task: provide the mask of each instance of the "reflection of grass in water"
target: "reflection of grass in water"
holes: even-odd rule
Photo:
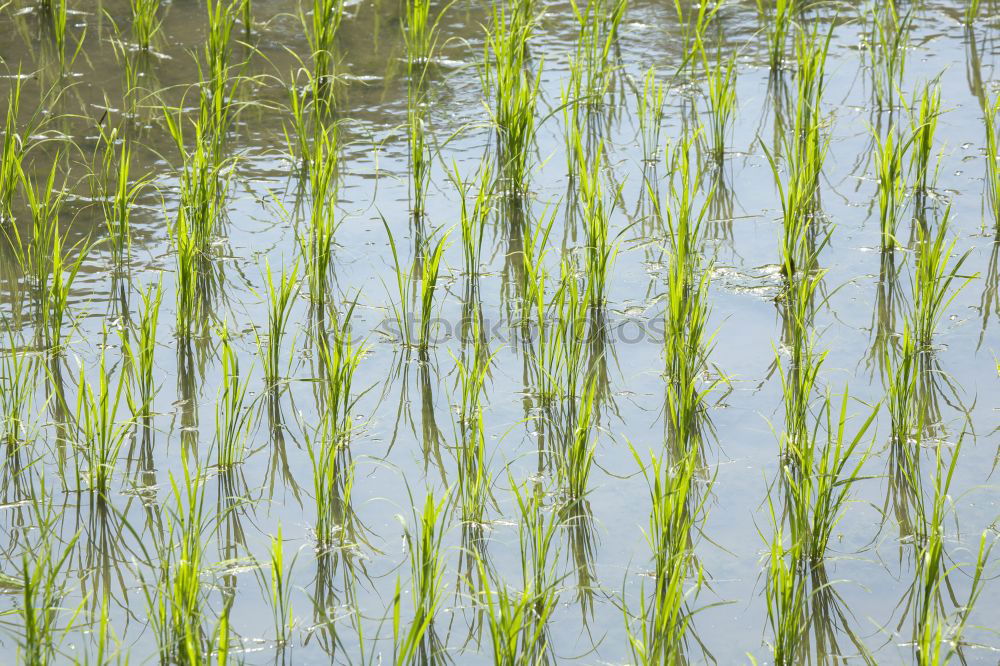
[[[986,134],[985,156],[986,160],[986,179],[987,201],[991,210],[997,230],[1000,231],[1000,146],[997,139],[997,127],[1000,120],[1000,95],[999,93],[991,104],[986,100],[983,105],[985,134]]]

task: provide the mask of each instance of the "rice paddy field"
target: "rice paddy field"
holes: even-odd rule
[[[0,6],[0,608],[0,662],[12,664],[997,664],[1000,642],[997,459],[1000,448],[1000,14],[995,0],[833,3],[802,0],[550,0],[10,0]]]

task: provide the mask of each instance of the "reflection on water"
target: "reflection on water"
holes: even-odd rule
[[[490,663],[510,654],[532,663],[636,661],[635,628],[658,618],[646,605],[665,598],[661,581],[650,580],[650,493],[633,452],[654,451],[668,476],[692,465],[684,543],[692,549],[677,605],[685,630],[662,642],[674,663],[770,661],[774,645],[767,597],[773,507],[791,507],[781,442],[787,405],[781,382],[803,339],[823,355],[815,395],[850,384],[849,430],[883,399],[901,360],[901,329],[915,306],[911,282],[923,232],[947,223],[968,284],[947,303],[931,344],[914,355],[913,398],[918,432],[895,438],[885,406],[859,449],[870,449],[823,561],[787,571],[804,592],[794,662],[906,663],[927,656],[920,618],[966,630],[951,656],[965,663],[989,663],[999,619],[993,561],[975,574],[980,532],[993,529],[1000,246],[984,128],[998,92],[996,4],[985,0],[976,21],[964,26],[964,3],[799,5],[783,50],[772,49],[778,6],[743,1],[720,4],[703,34],[705,57],[695,56],[700,4],[511,2],[508,10],[537,13],[523,74],[539,86],[527,154],[492,124],[496,101],[483,64],[492,5],[477,0],[429,6],[437,37],[430,59],[407,57],[407,4],[375,0],[346,3],[331,48],[316,49],[315,3],[262,0],[238,4],[229,42],[217,41],[201,0],[163,1],[149,50],[136,46],[130,1],[15,2],[0,8],[0,99],[7,99],[3,137],[0,173],[0,406],[2,422],[0,589],[5,592],[4,663],[43,653],[83,661],[195,661],[184,650],[251,663]],[[662,331],[680,189],[678,145],[690,154],[692,209],[704,205],[697,270],[710,276],[704,358],[686,386],[665,369],[663,339],[626,336],[630,320]],[[805,245],[817,289],[802,312],[795,312],[781,248],[783,210],[778,191],[802,145],[803,114],[816,114],[825,160],[811,197]],[[881,246],[875,138],[913,129],[930,139],[930,151],[906,173],[896,248]],[[821,106],[803,108],[801,28],[820,40],[832,28]],[[439,560],[423,560],[413,551],[425,489],[441,501]],[[714,110],[705,68],[735,55],[735,108],[727,120]],[[276,618],[270,542],[281,526],[292,610]],[[56,642],[31,641],[21,614],[29,603],[48,605]],[[424,313],[456,325],[432,345],[419,345],[416,326]],[[282,331],[272,328],[277,275],[295,284]],[[691,386],[710,387],[679,423],[675,404]],[[428,298],[427,260],[447,233],[437,283]],[[796,419],[812,424],[823,410],[807,396]],[[922,118],[912,109],[940,92],[940,112]],[[935,496],[953,454],[957,456],[944,504]],[[935,537],[944,545],[934,570],[924,562]],[[419,599],[422,580],[442,586],[433,600]],[[592,225],[595,208],[607,219],[606,238]],[[604,282],[586,273],[607,258]],[[357,354],[347,378],[339,354]],[[393,336],[412,329],[413,345]]]

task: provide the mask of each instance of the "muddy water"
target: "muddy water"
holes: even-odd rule
[[[455,484],[458,325],[467,293],[460,244],[450,244],[438,290],[442,336],[426,357],[406,352],[391,336],[395,277],[383,219],[407,258],[414,253],[405,127],[406,91],[399,4],[385,0],[350,5],[337,42],[345,79],[338,102],[345,140],[336,237],[335,290],[342,302],[356,301],[352,327],[368,349],[358,371],[353,501],[359,527],[355,544],[318,559],[313,546],[311,475],[304,434],[317,419],[306,298],[296,299],[282,358],[291,360],[290,382],[274,404],[260,403],[247,458],[236,474],[209,474],[206,503],[215,520],[206,534],[210,567],[203,574],[213,618],[230,594],[238,657],[248,663],[350,663],[391,659],[391,602],[399,578],[405,591],[411,575],[401,523],[413,524],[412,499]],[[56,381],[73,397],[80,372],[96,380],[102,333],[138,307],[138,288],[163,280],[164,295],[156,354],[159,385],[152,431],[125,446],[109,507],[78,491],[39,388],[34,488],[45,475],[63,544],[79,535],[67,564],[65,608],[83,607],[60,646],[61,660],[96,658],[94,627],[105,593],[112,631],[134,664],[157,660],[140,581],[151,574],[152,538],[171,502],[170,477],[181,478],[182,447],[193,446],[207,466],[215,459],[210,450],[221,371],[217,335],[179,345],[174,332],[174,262],[168,229],[176,208],[179,159],[153,101],[196,106],[190,86],[199,77],[193,53],[205,42],[204,8],[195,1],[166,2],[156,53],[140,64],[143,98],[130,124],[138,143],[134,172],[152,178],[133,214],[133,245],[127,274],[114,274],[106,246],[94,246],[75,284],[70,309],[76,326]],[[781,210],[765,152],[781,131],[754,4],[728,3],[717,17],[718,36],[739,53],[738,112],[710,220],[712,362],[726,381],[711,394],[704,478],[712,480],[698,553],[707,581],[695,599],[688,659],[694,663],[770,662],[765,583],[768,491],[779,473],[782,387],[774,365],[782,334],[776,268]],[[650,223],[642,200],[647,169],[638,138],[636,93],[649,66],[670,83],[663,142],[705,114],[697,83],[673,78],[681,47],[676,15],[668,4],[635,0],[629,6],[614,55],[619,67],[599,122],[612,180],[623,187],[611,226],[622,233],[610,283],[606,336],[591,342],[605,360],[609,395],[602,407],[587,521],[558,531],[559,605],[548,631],[557,662],[627,663],[630,657],[621,604],[636,608],[648,581],[648,491],[629,448],[659,450],[665,439],[662,341],[657,339],[667,257],[663,232]],[[998,237],[984,201],[983,120],[978,97],[996,94],[997,22],[985,18],[967,32],[956,4],[917,5],[903,91],[940,75],[943,109],[936,137],[941,160],[932,206],[938,218],[949,204],[957,253],[970,252],[962,273],[975,276],[949,306],[935,339],[940,417],[935,430],[949,449],[963,436],[945,532],[951,573],[947,609],[964,602],[980,533],[990,531],[999,512],[992,469],[998,452]],[[228,146],[237,163],[216,259],[225,283],[213,300],[214,318],[227,324],[254,397],[263,390],[253,332],[266,318],[262,268],[290,266],[300,254],[291,212],[303,199],[285,147],[287,88],[309,51],[294,2],[256,2],[249,46],[234,46],[234,60],[247,59],[241,109]],[[872,342],[879,323],[879,231],[870,126],[887,121],[872,109],[857,9],[845,7],[836,19],[826,9],[812,16],[821,26],[835,20],[824,107],[831,139],[822,179],[822,221],[833,233],[819,260],[826,271],[814,327],[826,356],[821,381],[835,395],[850,387],[853,425],[885,395]],[[122,121],[122,63],[113,48],[117,25],[127,31],[131,14],[125,2],[71,4],[70,40],[83,39],[80,55],[61,77],[45,22],[32,6],[10,5],[0,12],[0,57],[9,76],[23,76],[22,124],[38,107],[44,115],[28,170],[40,177],[57,156],[69,190],[62,221],[74,241],[102,238],[104,224],[84,180],[97,142],[97,125]],[[837,597],[812,617],[811,635],[826,660],[912,662],[912,635],[906,607],[914,566],[889,484],[888,418],[883,410],[849,508],[836,530],[826,571]],[[511,224],[498,211],[488,229],[478,290],[494,359],[484,417],[496,505],[490,508],[484,551],[500,577],[519,585],[518,517],[509,481],[553,485],[538,449],[523,352],[509,323]],[[446,229],[457,224],[457,196],[445,169],[471,175],[494,148],[479,75],[488,5],[462,1],[450,6],[441,24],[440,52],[432,73],[429,123],[438,146],[425,225]],[[570,4],[548,3],[531,46],[534,65],[543,67],[538,133],[526,215],[556,211],[551,262],[583,245],[585,236],[569,213],[560,92],[577,32]],[[489,663],[489,637],[463,583],[464,532],[454,511],[445,537],[446,591],[434,631],[455,663]],[[265,578],[268,543],[280,524],[291,569],[294,636],[282,651],[275,646]],[[1000,616],[991,579],[969,620],[963,657],[970,663],[994,663]],[[5,484],[1,572],[16,571],[33,516],[23,501],[28,491]],[[5,259],[4,311],[12,318],[27,306],[11,296],[18,271]],[[13,623],[2,645],[5,663],[15,660],[19,628]],[[113,335],[105,351],[116,374],[120,351]]]

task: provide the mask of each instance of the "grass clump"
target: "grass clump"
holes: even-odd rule
[[[263,363],[264,371],[264,381],[272,390],[282,378],[284,372],[280,358],[282,342],[291,316],[293,304],[299,288],[298,279],[298,263],[294,264],[290,273],[283,270],[275,282],[270,265],[267,261],[265,276],[267,291],[268,315],[267,331],[262,337],[255,332],[257,347]]]
[[[100,200],[108,235],[113,265],[120,270],[124,269],[131,254],[131,216],[137,200],[149,182],[147,178],[132,179],[132,149],[131,140],[124,135],[119,136],[117,130],[113,130],[109,133],[102,133],[103,153],[95,185],[95,197]]]
[[[776,72],[781,69],[785,62],[788,34],[792,31],[794,19],[799,9],[797,0],[775,0],[773,7],[765,0],[757,0],[758,17],[767,41],[768,53],[768,62],[772,72]]]
[[[224,324],[218,331],[220,341],[221,383],[219,396],[216,402],[215,429],[215,441],[218,468],[227,469],[242,462],[245,456],[245,445],[247,437],[255,422],[256,414],[252,400],[248,401],[249,377],[241,381],[238,357],[233,350],[228,329]]]
[[[503,183],[502,191],[511,195],[523,194],[526,187],[529,168],[529,156],[535,133],[535,109],[540,87],[542,64],[537,63],[533,77],[529,69],[528,44],[533,32],[535,19],[530,12],[530,2],[518,1],[509,13],[506,3],[494,3],[491,17],[491,27],[487,32],[485,43],[484,64],[481,71],[482,83],[486,96],[492,102],[491,119],[497,131],[500,175]]]
[[[411,585],[411,595],[414,607],[409,629],[404,633],[401,626],[401,593],[398,581],[393,607],[393,632],[395,648],[394,662],[398,664],[423,663],[429,660],[433,661],[443,646],[437,645],[433,627],[434,619],[443,600],[445,566],[442,558],[443,538],[447,527],[446,514],[449,498],[446,494],[441,500],[436,500],[432,492],[427,492],[422,509],[418,515],[414,507],[414,530],[406,529],[405,536],[412,574]]]
[[[38,534],[36,543],[24,543],[17,577],[6,577],[15,588],[20,604],[11,613],[16,614],[21,626],[17,649],[17,662],[27,664],[47,664],[56,662],[61,639],[58,635],[60,631],[64,634],[72,628],[73,618],[64,627],[59,624],[64,611],[62,605],[67,597],[66,579],[77,536],[72,537],[63,547],[61,555],[54,547],[62,541],[56,531],[57,516],[53,510],[51,497],[47,496],[43,479],[37,497],[33,498],[35,524]]]
[[[637,118],[644,162],[649,163],[658,159],[660,148],[660,139],[665,112],[666,90],[664,85],[656,81],[656,71],[653,67],[646,71],[643,80],[642,92],[637,95]]]
[[[910,143],[903,140],[892,125],[883,137],[873,130],[876,146],[875,159],[878,196],[881,247],[883,251],[893,251],[899,243],[897,236],[898,226],[904,214],[908,189],[905,170],[907,153]]]
[[[941,113],[941,96],[939,83],[926,83],[920,95],[916,109],[911,112],[910,120],[912,149],[911,158],[911,169],[913,173],[913,182],[918,193],[925,194],[936,178],[936,167],[931,174],[931,157],[934,145],[934,139],[938,119]]]
[[[314,432],[307,435],[307,452],[311,463],[316,514],[315,533],[318,548],[322,550],[334,545],[337,528],[345,523],[354,474],[347,467],[343,454],[348,444],[353,429],[352,412],[356,398],[353,393],[354,376],[364,351],[361,347],[356,346],[350,335],[350,311],[341,322],[335,318],[333,327],[329,334],[318,333],[315,342],[319,360],[320,374],[317,384],[319,411],[322,417]]]
[[[0,222],[5,223],[11,220],[13,215],[12,206],[13,199],[22,177],[22,162],[27,149],[24,137],[18,132],[17,121],[20,110],[21,76],[16,76],[10,89],[7,104],[6,115],[4,121],[2,142],[0,142]]]
[[[946,239],[950,209],[945,213],[936,233],[926,231],[919,225],[912,286],[913,300],[912,327],[916,343],[922,348],[929,347],[936,329],[946,309],[963,287],[976,276],[964,277],[959,272],[970,252],[955,257],[956,239],[949,243]]]
[[[578,140],[575,148],[579,164],[590,164],[589,168],[581,169],[579,173],[579,198],[580,210],[586,235],[585,268],[589,287],[590,305],[603,306],[607,300],[608,281],[617,251],[616,239],[610,235],[610,218],[614,209],[614,203],[620,194],[620,187],[608,197],[605,193],[601,169],[603,162],[603,146],[597,148],[596,152],[587,161],[582,144]]]
[[[522,582],[521,589],[510,589],[505,583],[494,581],[491,585],[490,576],[482,559],[477,559],[481,586],[476,600],[479,606],[484,609],[492,647],[492,656],[495,664],[514,666],[549,662],[553,657],[548,634],[548,624],[558,604],[558,593],[551,569],[554,552],[553,542],[559,524],[554,512],[546,510],[539,493],[527,487],[519,486],[510,480],[519,510],[518,538],[521,554],[520,558]]]
[[[317,128],[306,163],[310,204],[308,226],[304,233],[300,233],[299,241],[306,272],[309,294],[314,310],[322,312],[329,300],[329,291],[336,223],[335,205],[337,201],[340,151],[339,130],[336,125]]]
[[[98,368],[99,373],[96,392],[88,381],[83,366],[80,371],[78,398],[75,413],[80,443],[83,448],[88,464],[87,477],[89,488],[104,497],[108,497],[119,453],[129,433],[131,425],[131,420],[118,421],[117,418],[126,383],[120,373],[116,382],[112,383],[110,370],[107,366],[103,348]]]
[[[316,82],[316,89],[320,94],[316,101],[322,100],[322,111],[333,110],[332,98],[335,76],[334,67],[336,58],[335,41],[344,13],[343,0],[312,0],[312,12],[307,20],[305,13],[301,17],[313,63],[312,77]]]
[[[632,453],[643,472],[649,488],[651,506],[646,539],[652,554],[654,587],[651,600],[643,591],[641,604],[636,614],[623,605],[629,645],[634,663],[643,665],[683,663],[692,613],[688,603],[698,592],[704,581],[704,574],[695,554],[696,526],[705,518],[707,493],[696,488],[697,448],[692,448],[680,454],[673,462],[666,462],[651,453],[648,465],[633,448]]]
[[[136,340],[134,346],[132,340],[133,335],[129,329],[123,328],[120,332],[123,354],[129,374],[129,392],[127,396],[134,420],[147,419],[152,416],[152,404],[158,389],[154,366],[158,320],[163,293],[162,282],[158,282],[155,288],[151,285],[145,288],[140,294],[142,303],[138,321]]]
[[[736,89],[736,51],[723,61],[721,48],[716,53],[715,63],[711,63],[702,49],[702,62],[706,79],[707,93],[711,117],[710,126],[710,151],[717,164],[721,164],[724,159],[728,136],[737,106]]]
[[[162,21],[158,15],[161,0],[130,0],[130,4],[132,16],[132,36],[138,48],[146,52],[151,48],[153,41],[160,29]]]

